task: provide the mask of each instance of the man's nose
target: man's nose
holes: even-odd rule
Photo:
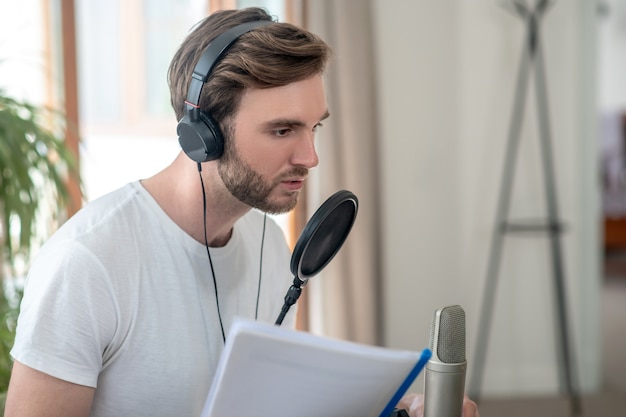
[[[301,166],[305,167],[309,169],[314,167],[318,165],[319,161],[319,157],[316,150],[315,145],[315,136],[312,132],[311,134],[307,135],[299,142],[292,159],[292,164]]]

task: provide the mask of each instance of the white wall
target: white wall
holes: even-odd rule
[[[525,28],[522,21],[491,0],[434,2],[430,1],[372,0],[379,88],[383,220],[385,332],[386,343],[391,347],[416,348],[427,346],[430,322],[435,308],[460,303],[467,313],[468,366],[471,373],[482,296],[516,78]],[[599,285],[597,157],[595,85],[595,19],[593,3],[581,0],[556,2],[541,23],[546,62],[560,214],[568,227],[563,241],[570,319],[574,325],[578,373],[585,391],[598,388],[600,356],[598,316]],[[487,395],[536,394],[558,392],[551,265],[547,237],[506,237],[482,390]],[[538,144],[535,97],[531,94],[527,103],[511,208],[511,218],[544,217],[546,212]]]
[[[601,16],[598,36],[599,40],[599,91],[599,101],[600,109],[604,111],[626,111],[626,70],[626,3],[622,0],[602,0],[606,7]]]

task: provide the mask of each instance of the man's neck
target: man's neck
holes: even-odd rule
[[[215,247],[225,246],[232,236],[232,229],[236,221],[248,212],[250,208],[234,198],[224,186],[218,174],[214,163],[204,164],[200,174],[196,165],[181,152],[172,164],[150,178],[141,181],[142,185],[153,197],[168,216],[188,234],[200,243],[205,243],[205,236],[203,228],[205,214],[206,216],[206,238],[210,246]],[[202,174],[206,199],[206,214],[204,211],[202,184],[200,180]]]

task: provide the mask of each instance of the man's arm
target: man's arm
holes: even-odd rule
[[[57,417],[85,417],[89,416],[95,390],[94,388],[75,384],[56,378],[26,366],[16,361],[13,367],[6,400],[5,417],[32,417],[36,416]]]

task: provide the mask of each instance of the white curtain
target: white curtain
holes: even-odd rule
[[[330,44],[333,49],[333,56],[327,72],[326,83],[327,98],[331,117],[326,121],[318,136],[318,147],[320,162],[308,192],[308,212],[312,214],[323,201],[337,191],[343,189],[353,192],[360,201],[357,219],[350,235],[339,253],[317,278],[312,279],[307,289],[309,316],[309,327],[312,332],[368,344],[380,344],[380,271],[379,194],[378,190],[377,129],[374,65],[369,1],[350,1],[314,0],[307,3],[307,27]]]

